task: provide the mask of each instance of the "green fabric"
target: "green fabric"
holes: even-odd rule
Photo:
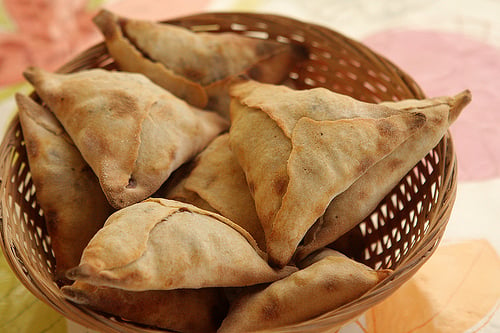
[[[50,307],[35,297],[24,287],[11,270],[2,252],[0,256],[0,332],[7,333],[40,333],[44,332],[55,333],[67,333],[67,327],[65,318]]]
[[[2,87],[0,87],[0,103],[8,98],[12,98],[15,94],[17,92],[25,94],[29,94],[33,89],[32,86],[25,82],[24,82],[16,84]]]
[[[0,1],[0,31],[10,31],[14,30],[14,25],[13,23],[8,16],[8,15],[4,7],[3,1],[1,0]]]
[[[99,8],[108,1],[104,0],[88,0],[87,5],[87,9],[91,10],[95,10]]]

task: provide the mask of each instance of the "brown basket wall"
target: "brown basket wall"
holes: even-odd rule
[[[435,148],[405,176],[380,204],[375,211],[355,228],[336,242],[335,246],[357,260],[375,268],[393,268],[394,274],[360,298],[336,310],[309,321],[276,330],[280,332],[317,331],[337,327],[356,317],[388,296],[412,276],[434,252],[443,234],[453,206],[456,190],[456,160],[451,138],[448,133]],[[359,43],[327,28],[275,15],[240,13],[207,13],[166,21],[198,31],[222,32],[229,31],[243,34],[256,38],[270,39],[285,43],[293,43],[305,46],[309,53],[308,59],[298,64],[289,74],[290,79],[299,90],[321,86],[369,102],[425,97],[414,80],[388,60]],[[126,322],[76,306],[64,299],[52,277],[55,263],[50,238],[47,234],[42,211],[36,201],[20,125],[17,117],[8,128],[0,148],[0,194],[2,219],[0,226],[2,248],[9,263],[20,281],[36,296],[67,317],[90,328],[105,332],[155,332],[155,330]],[[105,45],[101,43],[87,50],[62,67],[59,72],[70,72],[97,67],[116,68],[106,51]]]

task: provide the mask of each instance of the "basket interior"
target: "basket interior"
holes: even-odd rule
[[[394,277],[358,302],[370,303],[383,297],[381,290],[402,282],[415,271],[415,262],[421,265],[426,258],[425,254],[432,253],[439,241],[449,216],[454,196],[455,164],[453,148],[448,135],[419,162],[384,199],[373,213],[348,233],[331,245],[356,260],[375,268],[391,268],[395,270]],[[209,13],[167,21],[196,31],[225,32],[236,32],[255,38],[271,39],[284,43],[293,43],[307,47],[308,58],[294,67],[289,74],[289,79],[298,90],[322,86],[367,102],[413,98],[423,98],[424,94],[412,79],[386,59],[374,53],[359,43],[326,28],[273,15],[222,13]],[[130,330],[145,331],[141,327],[108,318],[74,306],[64,300],[53,277],[56,264],[43,218],[43,212],[36,201],[36,190],[32,182],[19,120],[15,119],[9,128],[0,148],[2,168],[1,172],[2,245],[11,266],[20,279],[35,295],[51,305],[70,318],[93,328],[114,331],[126,327]],[[100,67],[114,69],[115,65],[106,52],[105,45],[100,43],[60,68],[59,72],[71,72],[88,68]],[[367,305],[350,312],[349,307],[344,307],[338,311],[339,317],[345,319],[365,309]],[[89,323],[88,317],[93,317],[93,322]]]

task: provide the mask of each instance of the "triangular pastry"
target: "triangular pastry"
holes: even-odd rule
[[[235,301],[230,306],[229,312],[218,331],[220,333],[252,332],[290,325],[304,321],[326,313],[360,297],[377,284],[391,274],[391,270],[382,270],[376,271],[360,263],[354,261],[335,251],[328,249],[326,253],[318,254],[318,258],[309,258],[300,270],[283,279],[262,287],[260,290],[244,293]]]
[[[259,250],[255,241],[245,230],[220,215],[200,209],[192,205],[171,200],[154,198],[125,208],[113,214],[106,222],[104,226],[92,239],[84,251],[79,266],[69,271],[66,277],[97,285],[108,286],[133,291],[156,290],[167,290],[185,288],[224,287],[234,287],[251,285],[273,281],[288,275],[297,269],[293,267],[286,267],[280,270],[273,269],[267,264],[265,254]]]
[[[113,210],[107,201],[102,191],[97,178],[61,125],[51,112],[27,96],[17,94],[16,99],[19,110],[19,115],[25,143],[32,180],[36,190],[36,199],[43,211],[48,233],[51,238],[51,245],[56,260],[55,275],[56,279],[63,278],[66,270],[78,265],[83,250],[93,236],[102,226]]]
[[[345,109],[345,97],[331,92],[327,112],[318,112],[314,104],[299,103],[297,107],[293,107],[292,95],[282,100],[278,95],[278,89],[293,91],[288,88],[278,87],[273,95],[260,102],[249,102],[258,89],[244,89],[253,86],[274,89],[272,85],[259,84],[252,81],[235,85],[232,91],[230,145],[246,175],[249,187],[254,196],[257,212],[264,229],[270,262],[280,267],[288,263],[304,235],[317,219],[323,215],[331,200],[344,191],[378,161],[382,159],[410,137],[425,123],[425,116],[417,112],[401,112],[382,106],[375,108],[371,104],[359,102],[349,99],[349,106]],[[357,109],[362,116],[372,109],[376,110],[370,118],[353,117]],[[288,109],[290,113],[269,111],[275,109]],[[317,89],[310,92],[314,100]],[[320,109],[324,103],[318,103]],[[305,92],[294,92],[300,95]],[[284,101],[282,106],[278,101]]]
[[[297,250],[296,256],[299,260],[314,251],[333,242],[363,220],[376,208],[379,203],[397,184],[431,149],[437,145],[450,126],[457,119],[463,108],[471,101],[471,95],[468,90],[451,97],[440,97],[422,100],[406,100],[398,102],[384,102],[382,105],[407,112],[419,112],[425,115],[427,119],[426,123],[411,139],[406,141],[398,147],[390,154],[377,163],[345,191],[333,199],[325,213],[309,231],[304,238],[303,242]]]
[[[227,91],[233,78],[241,74],[246,74],[255,80],[271,83],[278,83],[287,78],[290,68],[295,60],[303,56],[303,52],[299,52],[297,47],[273,41],[247,37],[237,33],[218,33],[202,32],[196,33],[186,28],[170,24],[124,18],[105,10],[101,10],[93,20],[104,35],[108,51],[118,64],[121,70],[142,73],[158,84],[189,103],[198,107],[219,111],[228,118],[229,96]]]
[[[109,201],[114,207],[119,208],[138,202],[146,198],[156,191],[172,172],[199,152],[214,138],[228,127],[228,123],[214,112],[200,110],[187,104],[140,74],[93,69],[70,74],[62,74],[50,73],[38,68],[29,68],[24,74],[28,81],[33,84],[37,93],[56,116],[75,143],[84,158],[98,176],[102,188]]]
[[[250,233],[261,249],[265,250],[265,244],[264,233],[256,212],[254,201],[249,191],[245,176],[229,146],[229,134],[225,133],[213,140],[206,149],[202,152],[190,163],[186,167],[190,171],[179,170],[181,174],[172,176],[178,180],[173,179],[171,183],[161,194],[166,198],[186,202],[218,213],[234,222]]]
[[[114,288],[94,286],[77,280],[74,284],[62,287],[61,291],[68,300],[96,311],[107,313],[135,323],[178,332],[194,333],[205,332],[216,332],[216,331],[227,312],[228,304],[221,288],[184,289],[168,290],[150,290],[138,292],[130,291]]]

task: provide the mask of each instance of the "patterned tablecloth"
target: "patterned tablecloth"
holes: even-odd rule
[[[358,319],[341,329],[340,333],[414,332],[500,332],[500,220],[500,31],[500,0],[409,0],[393,1],[349,0],[197,0],[189,1],[121,0],[0,0],[0,134],[4,130],[15,110],[13,95],[16,91],[29,92],[31,88],[22,81],[20,74],[25,67],[34,64],[50,70],[55,69],[76,53],[99,40],[100,36],[90,20],[97,9],[103,6],[123,15],[137,18],[162,19],[204,11],[256,11],[281,14],[324,25],[363,42],[393,61],[415,78],[428,96],[447,95],[469,88],[473,94],[473,101],[451,129],[455,142],[459,164],[459,177],[457,200],[443,241],[435,254],[412,279],[385,301],[371,309]],[[16,279],[9,269],[4,257],[0,254],[0,332],[37,332],[91,332],[85,328],[70,322],[30,294]]]

